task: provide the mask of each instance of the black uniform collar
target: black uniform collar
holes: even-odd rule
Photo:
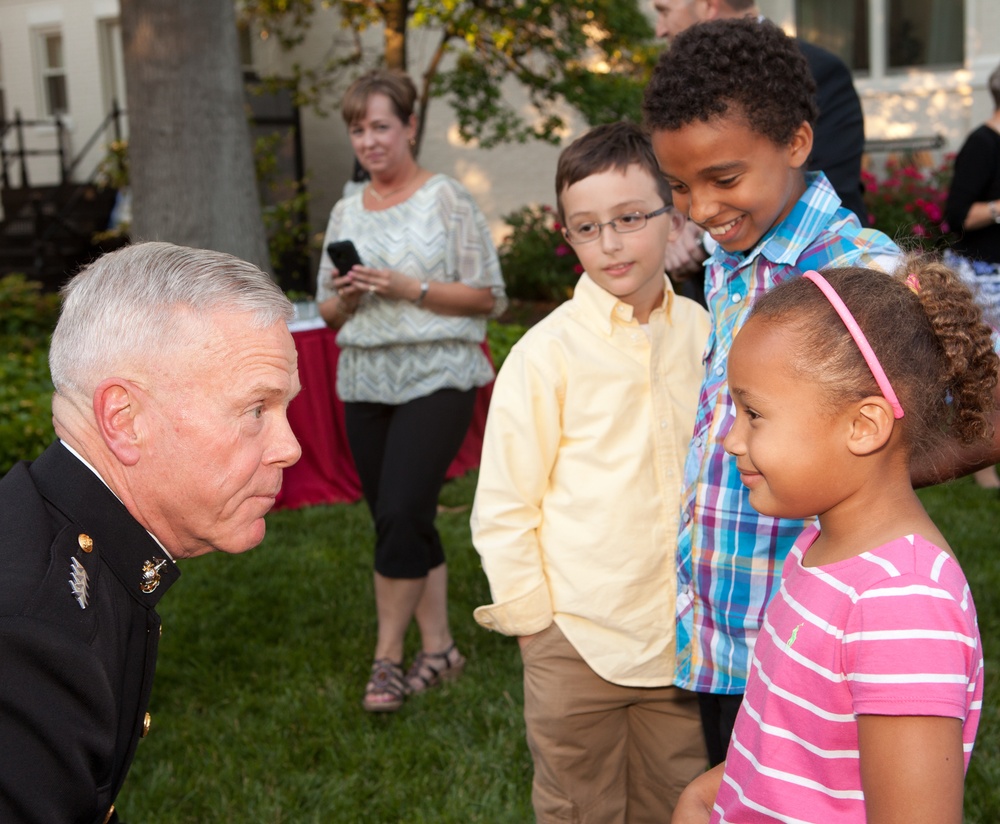
[[[93,540],[93,547],[130,594],[143,605],[153,609],[165,592],[179,577],[180,571],[146,529],[134,519],[125,506],[95,474],[60,443],[55,443],[30,465],[30,471],[39,492],[55,507],[78,525]],[[149,590],[150,567],[155,568],[158,584]]]

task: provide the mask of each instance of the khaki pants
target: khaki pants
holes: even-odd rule
[[[576,822],[588,824],[668,824],[680,791],[708,766],[696,694],[674,687],[650,688],[625,687],[605,681],[592,671],[554,623],[523,649],[526,737],[535,764],[532,797],[537,822]]]

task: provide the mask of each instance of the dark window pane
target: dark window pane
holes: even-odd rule
[[[238,43],[241,66],[245,68],[251,67],[253,63],[252,50],[252,34],[248,26],[243,25],[238,27]]]
[[[962,65],[964,61],[964,0],[888,0],[887,64],[890,69],[898,69],[923,66]]]
[[[66,80],[65,76],[60,75],[45,77],[45,84],[49,114],[66,114],[68,111],[68,103],[66,87]]]
[[[63,64],[62,49],[62,39],[61,35],[49,35],[45,37],[46,62],[46,66],[51,69],[56,68],[62,68]]]
[[[796,0],[796,29],[799,37],[839,55],[852,70],[862,72],[869,71],[869,47],[868,0]]]

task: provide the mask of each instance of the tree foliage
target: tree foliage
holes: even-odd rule
[[[350,36],[351,47],[335,52],[320,66],[294,65],[293,73],[300,104],[317,105],[351,66],[359,71],[378,64],[407,70],[418,84],[423,122],[431,97],[445,97],[453,108],[461,138],[487,146],[536,139],[556,144],[566,125],[566,102],[591,123],[640,117],[641,92],[658,51],[651,27],[636,0],[240,0],[241,19],[291,50],[302,43],[317,14],[336,14]],[[436,36],[437,44],[425,66],[410,65],[407,51],[407,33],[421,28]],[[531,105],[527,113],[513,106],[500,85],[507,77],[517,80]],[[380,25],[385,31],[378,53],[367,53],[363,31]]]

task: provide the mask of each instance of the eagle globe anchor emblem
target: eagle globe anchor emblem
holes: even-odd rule
[[[158,587],[161,581],[160,575],[160,571],[167,563],[166,559],[160,558],[155,558],[144,562],[142,569],[140,583],[140,588],[142,592],[148,594],[154,592]]]

